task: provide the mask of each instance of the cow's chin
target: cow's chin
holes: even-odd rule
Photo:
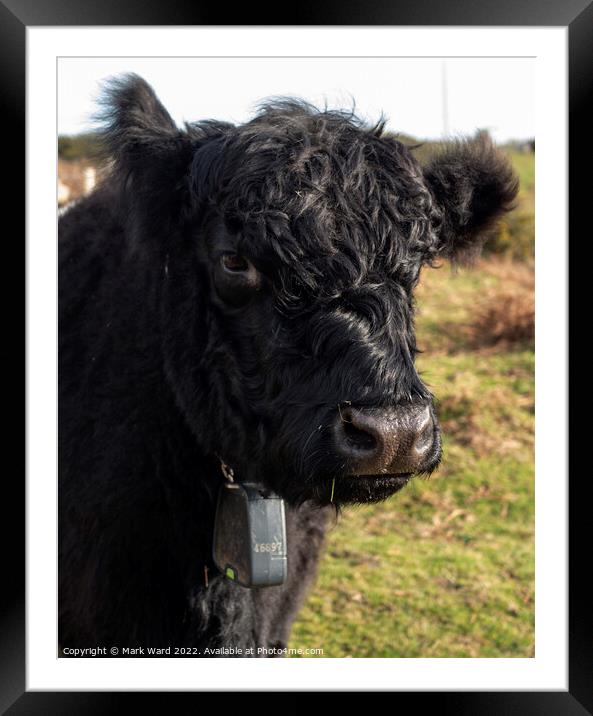
[[[388,475],[384,474],[376,475],[344,475],[325,482],[323,493],[319,495],[318,499],[321,504],[328,504],[332,503],[338,505],[375,503],[384,500],[402,489],[414,475],[409,474]]]
[[[336,507],[345,506],[351,504],[368,504],[382,501],[401,490],[410,480],[413,476],[409,474],[390,475],[386,474],[376,475],[358,475],[345,474],[334,477],[323,477],[319,476],[315,479],[304,483],[297,480],[283,483],[276,488],[275,492],[285,499],[287,503],[297,507],[304,503],[321,507],[332,505]]]

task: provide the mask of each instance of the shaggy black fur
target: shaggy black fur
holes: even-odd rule
[[[240,126],[206,120],[178,129],[144,80],[131,74],[113,82],[106,92],[104,111],[106,149],[113,160],[110,175],[96,191],[60,219],[59,578],[59,626],[61,647],[115,646],[283,646],[305,588],[312,579],[327,520],[332,484],[334,505],[383,499],[405,485],[408,476],[354,476],[332,449],[330,428],[341,405],[367,407],[431,404],[431,396],[414,367],[413,291],[422,266],[477,245],[481,233],[511,204],[518,185],[504,157],[483,137],[460,143],[423,170],[409,150],[377,126],[368,128],[352,114],[317,110],[303,102],[284,100],[268,103],[252,121]],[[255,480],[283,495],[288,504],[289,581],[282,587],[248,591],[217,574],[210,557],[215,498],[221,481],[220,458],[233,467],[238,478]],[[431,472],[441,458],[436,419],[433,449],[420,471]]]

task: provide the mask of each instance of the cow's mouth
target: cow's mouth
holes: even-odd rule
[[[378,474],[346,474],[331,480],[321,496],[322,503],[332,502],[337,504],[380,502],[404,488],[412,478],[415,473],[406,473],[388,474],[380,473]]]
[[[376,480],[388,478],[397,479],[408,481],[412,477],[414,473],[410,472],[405,473],[395,473],[391,474],[387,473],[367,474],[349,474],[345,477],[356,479],[365,479]]]

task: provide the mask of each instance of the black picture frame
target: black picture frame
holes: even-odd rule
[[[586,226],[583,215],[591,184],[582,181],[590,165],[585,122],[591,122],[587,100],[593,95],[593,2],[587,0],[457,0],[453,3],[424,0],[328,3],[324,6],[304,0],[281,17],[277,11],[251,4],[232,9],[233,25],[327,25],[568,26],[569,104],[569,235],[578,237],[579,226]],[[143,0],[111,0],[71,2],[67,0],[0,0],[0,64],[2,116],[13,153],[7,168],[11,180],[4,189],[5,206],[24,218],[24,167],[21,147],[25,148],[25,111],[26,27],[31,26],[152,25],[227,25],[229,8],[198,2]],[[149,711],[166,709],[181,712],[201,706],[201,693],[30,692],[25,690],[25,573],[24,488],[17,478],[5,473],[4,486],[4,569],[3,587],[0,591],[0,710],[13,716],[28,714],[107,714],[139,707],[137,699],[146,699]],[[433,707],[439,714],[522,715],[593,715],[593,616],[587,589],[591,561],[580,555],[579,546],[590,544],[587,489],[590,478],[571,469],[569,500],[569,690],[564,692],[399,692],[391,695],[400,709],[411,698],[415,709]],[[586,443],[583,421],[573,421],[569,449]],[[570,368],[584,375],[583,353],[570,352]],[[4,282],[4,307],[14,304],[14,291]],[[568,264],[572,272],[575,262],[572,254]],[[574,328],[574,316],[568,326]]]

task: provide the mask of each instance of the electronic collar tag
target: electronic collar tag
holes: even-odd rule
[[[215,564],[226,577],[245,587],[262,587],[280,585],[287,579],[287,557],[285,513],[283,500],[275,494],[265,492],[258,485],[251,483],[224,483],[221,487],[218,499],[214,528],[213,555]]]

